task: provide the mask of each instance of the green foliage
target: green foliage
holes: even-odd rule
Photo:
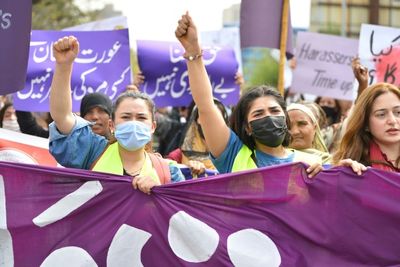
[[[267,48],[247,48],[242,50],[243,66],[244,75],[246,83],[246,87],[251,87],[260,85],[264,84],[269,85],[276,87],[278,82],[278,77],[279,65],[277,61],[271,56],[271,50]]]
[[[98,13],[98,10],[84,12],[75,4],[73,0],[34,0],[32,8],[32,29],[49,30],[59,30],[68,27],[77,25],[91,21],[95,18]]]

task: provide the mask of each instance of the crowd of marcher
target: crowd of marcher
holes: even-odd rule
[[[190,176],[195,178],[208,173],[227,173],[293,162],[303,162],[309,165],[306,171],[311,178],[324,169],[339,166],[348,166],[360,176],[367,166],[389,171],[400,171],[400,91],[396,86],[386,83],[378,83],[368,87],[368,72],[355,57],[352,67],[359,86],[358,95],[354,104],[327,97],[317,97],[314,102],[301,101],[289,104],[275,88],[265,85],[256,86],[244,91],[236,105],[228,108],[213,96],[211,84],[202,57],[202,51],[196,27],[189,14],[185,14],[179,21],[175,33],[176,37],[184,48],[189,80],[193,102],[187,107],[157,108],[150,97],[140,92],[140,87],[146,78],[139,72],[135,77],[134,84],[128,86],[125,92],[118,96],[114,104],[106,95],[99,93],[88,94],[82,99],[79,115],[72,112],[71,87],[71,75],[73,63],[79,52],[79,41],[74,37],[64,37],[54,43],[53,52],[56,61],[50,96],[50,113],[34,113],[15,110],[9,97],[1,98],[0,123],[1,128],[49,138],[49,151],[62,166],[131,176],[133,186],[148,194],[155,185],[186,180],[180,169],[185,164],[190,170]],[[240,85],[243,81],[243,77],[239,74],[235,77]]]

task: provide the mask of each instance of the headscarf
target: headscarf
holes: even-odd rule
[[[311,109],[306,106],[302,104],[295,103],[291,103],[287,108],[287,111],[295,110],[299,110],[306,114],[311,120],[315,127],[315,133],[314,138],[312,144],[312,148],[325,152],[329,152],[324,142],[318,122],[314,114],[311,110]]]
[[[198,115],[198,111],[197,106],[194,106],[190,117],[184,132],[184,136],[181,142],[180,148],[182,152],[182,163],[187,164],[189,160],[194,160],[199,161],[203,163],[207,169],[215,170],[216,169],[212,162],[210,158],[210,153],[207,147],[201,127],[201,125],[197,123]],[[226,124],[228,124],[228,115],[225,107],[218,99],[214,98],[214,103],[218,108],[220,110]]]
[[[212,163],[210,157],[209,152],[204,139],[202,137],[199,130],[200,125],[193,118],[191,115],[182,143],[180,147],[182,152],[182,163],[187,165],[190,160],[194,160],[202,162],[206,167],[208,169],[215,169],[215,167]]]

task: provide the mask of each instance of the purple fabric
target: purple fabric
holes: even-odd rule
[[[42,31],[36,30],[32,32],[29,57],[28,74],[24,89],[14,94],[14,105],[18,110],[35,111],[49,111],[49,95],[55,61],[52,52],[53,43],[62,37],[72,35],[78,38],[80,45],[80,52],[77,57],[74,64],[71,84],[73,105],[73,111],[79,111],[80,103],[85,94],[95,92],[102,92],[109,96],[113,100],[120,94],[131,81],[130,56],[128,30],[105,31]]]
[[[264,47],[280,49],[281,21],[282,7],[283,1],[269,0],[241,0],[240,21],[240,32],[241,46],[242,48],[251,47]],[[289,20],[287,41],[286,52],[293,54],[292,41],[292,29],[290,15],[289,16]]]
[[[18,91],[24,88],[25,83],[28,60],[31,25],[32,4],[32,0],[24,0],[18,1],[18,5],[14,0],[1,0],[0,5],[0,63],[0,95],[3,95]]]
[[[182,56],[184,52],[180,44],[173,42],[149,41],[141,40],[137,42],[137,50],[139,66],[145,78],[145,83],[140,88],[151,97],[158,107],[171,106],[188,106],[192,100],[189,86],[187,70],[185,59]],[[232,48],[212,46],[214,47],[203,47],[203,59],[213,87],[213,95],[224,103],[225,105],[236,104],[239,98],[239,86],[235,84],[234,78],[238,68],[238,64],[235,58],[234,50]]]
[[[185,258],[182,249],[170,245],[174,237],[173,218],[178,212],[187,214],[205,223],[217,233],[216,250],[209,253],[209,259],[198,262],[208,266],[231,266],[239,260],[234,257],[236,244],[230,243],[233,235],[244,229],[252,229],[271,239],[281,258],[281,266],[398,266],[400,251],[398,243],[400,239],[400,176],[396,173],[391,173],[370,169],[360,177],[347,168],[340,168],[323,171],[313,180],[307,179],[304,165],[297,163],[189,181],[157,187],[150,196],[133,190],[128,177],[114,176],[82,170],[53,168],[2,162],[0,166],[0,200],[5,197],[6,223],[11,236],[14,266],[39,266],[51,252],[61,248],[75,246],[85,250],[98,266],[137,266],[133,258],[128,260],[132,265],[118,265],[110,259],[110,243],[118,230],[124,223],[152,234],[139,253],[143,266],[196,266]],[[98,180],[101,184],[103,191],[62,219],[43,227],[34,226],[32,220],[62,198],[81,187],[84,182]],[[206,241],[209,235],[200,235],[194,222],[178,225],[182,235],[187,230],[194,240],[200,236]],[[265,247],[264,243],[242,243],[241,248],[259,249]],[[253,259],[251,264],[235,266],[255,266],[270,250],[265,250],[257,259]],[[5,255],[6,244],[0,247],[0,256],[10,256],[10,252]],[[202,254],[200,243],[191,249],[195,253]],[[0,220],[0,236],[4,236],[5,229]],[[263,264],[267,266],[280,266],[276,264]],[[0,201],[0,216],[2,205]]]

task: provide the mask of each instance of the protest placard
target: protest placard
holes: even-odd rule
[[[357,56],[358,40],[335,36],[308,32],[300,32],[297,39],[296,53],[297,65],[294,71],[291,92],[307,93],[319,96],[325,96],[339,99],[350,100],[354,100],[354,92],[353,87],[354,75],[351,66],[352,57]]]
[[[0,46],[0,95],[8,94],[23,89],[25,84],[29,50],[29,44],[31,27],[32,7],[32,0],[19,0],[17,5],[14,0],[2,0],[0,3]]]
[[[53,55],[53,44],[60,38],[71,35],[77,37],[80,44],[80,52],[75,60],[73,70],[71,83],[73,111],[79,111],[80,104],[81,100],[86,94],[94,92],[101,92],[109,96],[111,100],[115,99],[121,92],[125,90],[126,85],[131,84],[131,74],[128,29],[123,30],[105,31],[32,31],[29,56],[28,73],[24,89],[14,94],[14,105],[17,110],[34,111],[49,111],[49,100],[50,88],[54,70],[55,63],[55,59]]]
[[[145,81],[141,88],[141,90],[152,98],[158,107],[171,106],[188,106],[192,100],[187,70],[186,61],[183,57],[184,51],[180,44],[176,42],[155,41],[145,40],[137,40],[137,52],[139,65],[142,72],[145,77]],[[239,87],[235,82],[235,75],[238,69],[238,64],[235,58],[234,50],[230,47],[214,46],[203,46],[203,60],[210,78],[213,90],[213,95],[226,105],[235,104],[239,98]]]
[[[369,84],[373,84],[379,82],[385,82],[400,86],[400,29],[375,25],[363,24],[360,32],[359,55],[361,63],[369,69]]]

